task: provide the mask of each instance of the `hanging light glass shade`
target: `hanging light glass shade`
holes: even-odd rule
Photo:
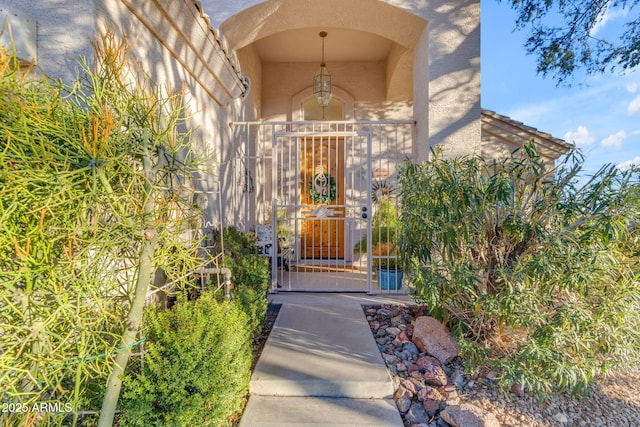
[[[318,33],[322,39],[322,60],[319,69],[314,76],[314,95],[319,105],[325,108],[329,103],[332,96],[332,88],[331,77],[324,61],[324,39],[327,35],[327,32],[322,32]]]

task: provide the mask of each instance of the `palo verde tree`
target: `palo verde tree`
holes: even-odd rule
[[[638,12],[639,0],[597,0],[579,1],[557,0],[497,0],[509,3],[518,14],[516,25],[517,29],[529,28],[529,35],[525,45],[528,53],[536,55],[538,72],[545,76],[549,74],[554,76],[558,82],[563,82],[579,68],[583,68],[590,74],[619,69],[626,71],[635,69],[640,63],[640,18]],[[596,30],[612,15],[622,16],[627,20],[620,32],[614,36],[605,38]]]
[[[578,179],[583,164],[579,157],[571,156],[556,170],[543,168],[532,141],[511,157],[495,164],[478,157],[447,160],[438,157],[426,164],[408,164],[402,175],[400,252],[405,256],[417,301],[426,304],[432,314],[449,325],[457,333],[467,360],[474,369],[489,368],[501,373],[502,384],[508,387],[517,382],[533,393],[545,394],[555,391],[586,392],[589,381],[612,368],[637,364],[640,344],[640,249],[638,193],[640,189],[640,169],[621,171],[613,166],[604,167],[585,183]]]
[[[24,70],[10,52],[0,50],[0,391],[3,402],[10,402],[24,411],[0,414],[3,425],[32,425],[77,424],[79,410],[86,409],[91,395],[103,391],[108,377],[100,424],[112,426],[122,375],[131,353],[142,337],[137,336],[146,296],[154,274],[160,268],[178,286],[187,286],[189,274],[205,261],[197,258],[198,239],[187,239],[185,231],[193,227],[201,213],[193,203],[189,180],[198,167],[199,157],[193,152],[188,133],[179,133],[185,117],[181,95],[154,85],[129,59],[128,44],[109,33],[96,42],[95,64],[83,63],[79,80],[71,86],[48,78],[33,68]],[[61,413],[39,412],[36,403],[62,403]]]

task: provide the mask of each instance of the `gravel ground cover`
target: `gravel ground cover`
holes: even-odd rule
[[[495,373],[489,372],[473,377],[464,372],[459,359],[441,366],[447,377],[447,385],[426,386],[424,379],[412,369],[423,355],[413,349],[411,342],[414,319],[425,314],[424,308],[413,306],[365,306],[364,311],[379,348],[397,387],[395,399],[406,426],[435,427],[448,427],[440,415],[445,408],[451,405],[472,404],[495,416],[501,426],[544,427],[640,427],[640,369],[633,369],[614,373],[592,384],[587,397],[577,398],[567,394],[559,394],[543,402],[518,390],[513,393],[505,393],[498,388]],[[408,380],[416,386],[413,393],[406,392]],[[430,397],[436,395],[431,389],[438,391],[434,402]]]

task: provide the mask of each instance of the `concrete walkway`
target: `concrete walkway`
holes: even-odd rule
[[[250,386],[250,397],[239,427],[270,426],[403,426],[401,418],[392,399],[394,387],[364,315],[362,305],[409,303],[410,299],[405,296],[371,296],[364,294],[336,294],[280,293],[269,298],[274,303],[283,305],[254,371]]]

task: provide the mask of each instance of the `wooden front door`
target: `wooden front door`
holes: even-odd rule
[[[344,150],[344,139],[335,137],[308,137],[301,140],[302,163],[301,200],[304,207],[303,211],[304,216],[301,239],[302,258],[310,259],[340,259],[344,258],[345,179],[344,174],[345,165]]]

